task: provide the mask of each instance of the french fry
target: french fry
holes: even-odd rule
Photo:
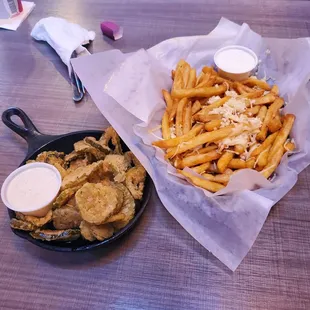
[[[245,169],[246,167],[246,162],[243,160],[239,159],[235,158],[237,159],[231,159],[231,160],[228,165],[228,168],[235,169]]]
[[[270,105],[268,109],[262,125],[261,130],[256,137],[257,141],[264,141],[266,137],[268,129],[267,125],[275,116],[283,105],[284,104],[284,100],[281,98],[277,98],[274,102],[274,103]]]
[[[202,81],[204,77],[204,73],[202,71],[197,78],[196,81],[196,86],[200,84],[198,83],[202,83],[200,82]]]
[[[265,168],[260,173],[268,179],[277,168],[282,158],[284,150],[284,146],[280,146],[270,158],[270,152],[269,155],[268,162]]]
[[[246,109],[247,110],[243,113],[249,116],[254,116],[258,114],[260,110],[261,107],[259,106],[254,106],[254,107]]]
[[[172,86],[173,91],[175,89],[180,89],[184,88],[185,84],[184,86],[183,74],[184,68],[186,64],[185,60],[181,59],[178,63],[175,71],[173,87]]]
[[[194,120],[196,120],[200,122],[205,122],[203,123],[209,122],[213,120],[221,120],[222,118],[223,117],[219,114],[197,114],[194,116]]]
[[[230,175],[226,174],[219,174],[215,175],[209,174],[202,174],[203,177],[210,181],[216,182],[219,183],[226,185],[229,181],[230,179]]]
[[[206,87],[208,83],[210,78],[211,78],[211,73],[207,73],[203,75],[201,79],[199,84],[196,84],[195,88],[197,88]]]
[[[233,135],[231,134],[237,135],[241,133],[242,129],[241,127],[237,128],[238,127],[234,128],[234,126],[228,126],[218,130],[210,132],[203,133],[186,142],[181,144],[167,152],[166,156],[164,157],[169,158],[170,158],[178,154],[184,153],[184,152],[206,143],[212,142],[226,138],[228,136]],[[164,140],[162,141],[166,141],[168,140]]]
[[[261,121],[262,122],[263,122],[266,115],[267,111],[268,110],[266,106],[261,106],[257,116]]]
[[[282,125],[281,118],[279,114],[279,112],[267,125],[268,128],[271,133],[273,133],[281,129]]]
[[[291,130],[293,126],[295,120],[295,116],[292,114],[287,114],[284,116],[283,125],[279,132],[270,150],[268,157],[268,163],[271,162],[272,159],[275,155],[277,151],[278,150],[282,147],[283,149],[283,146],[288,137]]]
[[[201,104],[199,100],[196,100],[193,105],[192,108],[192,116],[194,115],[201,110]]]
[[[218,148],[218,146],[214,144],[212,144],[203,148],[197,149],[199,150],[194,150],[190,151],[185,155],[183,156],[184,158],[190,156],[200,154],[204,154],[209,152]]]
[[[192,68],[190,70],[188,84],[187,82],[186,88],[194,88],[196,84],[196,69]]]
[[[169,116],[167,111],[166,110],[162,119],[162,127],[161,125],[163,139],[169,139],[170,137],[170,133],[169,120]]]
[[[186,134],[189,132],[192,126],[192,103],[190,102],[189,101],[185,107],[185,110],[183,114],[183,133]]]
[[[173,122],[173,121],[176,116],[177,109],[179,101],[175,99],[174,101],[173,99],[173,105],[171,110],[169,114],[169,121],[172,122]]]
[[[271,88],[268,83],[262,80],[251,78],[249,78],[241,82],[244,84],[248,85],[252,87],[256,86],[266,91],[270,91],[271,89]]]
[[[175,70],[171,70],[171,77],[173,81],[175,77]]]
[[[294,151],[296,146],[294,145],[296,144],[291,141],[287,141],[286,143],[285,141],[284,147],[284,151],[286,152],[290,152]]]
[[[279,95],[279,87],[277,85],[273,85],[271,89],[271,93],[272,93],[277,96]]]
[[[238,82],[234,82],[233,84],[233,88],[240,94],[243,95],[241,94],[245,94],[249,93],[243,88],[244,85]]]
[[[212,74],[213,72],[213,68],[208,66],[204,66],[202,69],[202,72],[206,74],[208,73]]]
[[[257,158],[256,163],[259,168],[263,168],[267,165],[268,161],[268,156],[271,146],[270,144],[264,151],[259,154]]]
[[[199,174],[203,173],[204,172],[210,168],[211,164],[210,162],[206,162],[206,163],[190,168],[195,172]]]
[[[234,155],[233,153],[229,152],[226,151],[219,159],[217,163],[217,167],[219,172],[221,173],[225,173],[224,172],[228,166],[229,162],[233,159]]]
[[[169,92],[165,90],[162,90],[162,92],[164,99],[165,100],[168,111],[169,114],[172,109],[173,105],[173,101],[171,97]]]
[[[187,88],[188,82],[189,80],[191,67],[190,66],[187,62],[184,66],[183,74],[184,88]]]
[[[205,154],[201,154],[190,156],[183,158],[181,164],[180,163],[180,168],[191,167],[195,166],[208,162],[210,162],[217,159],[221,157],[221,154],[215,150],[214,150]]]
[[[185,106],[187,105],[188,101],[188,99],[187,98],[183,98],[178,104],[177,108],[176,117],[176,136],[182,136],[183,134],[183,117]]]
[[[217,87],[208,87],[202,88],[182,89],[173,89],[171,94],[173,98],[175,98],[180,99],[185,97],[189,98],[194,97],[210,97],[220,95],[224,93],[227,89],[228,88],[224,85],[220,85]]]
[[[237,154],[241,155],[240,154],[244,153],[245,149],[245,147],[243,145],[239,144],[234,146],[234,150]]]
[[[233,170],[232,170],[229,168],[227,168],[224,172],[224,174],[231,175],[233,174]]]
[[[224,188],[225,187],[221,184],[203,179],[192,175],[189,173],[182,170],[177,171],[187,178],[195,185],[202,188],[212,192],[216,192]]]
[[[218,84],[222,84],[226,85],[227,89],[227,90],[232,88],[233,86],[233,82],[224,78],[221,77],[217,75],[214,83]]]
[[[188,134],[178,137],[165,140],[154,141],[152,144],[155,146],[165,149],[172,148],[184,142],[188,141],[197,135],[203,129],[204,125],[202,124],[197,124],[192,128]]]
[[[250,158],[246,161],[245,165],[246,163],[246,168],[251,169],[253,169],[255,164],[255,158]]]
[[[206,131],[212,131],[216,129],[220,128],[221,124],[221,119],[216,119],[218,120],[213,120],[205,124],[205,127]]]
[[[254,149],[254,150],[251,154],[251,156],[255,157],[259,155],[261,153],[271,145],[272,145],[276,138],[278,134],[278,132],[275,132],[267,137],[261,145]]]
[[[260,105],[269,104],[275,101],[276,97],[274,94],[270,93],[262,97],[255,99],[254,100],[253,106],[254,105]]]
[[[264,92],[264,90],[255,90],[255,91],[250,93],[244,94],[243,94],[239,97],[244,98],[253,99],[258,98],[262,96]]]

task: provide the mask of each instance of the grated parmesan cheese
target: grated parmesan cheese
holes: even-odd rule
[[[231,91],[227,90],[225,93],[226,96],[229,96],[235,98],[239,95],[234,91],[233,90]]]
[[[211,96],[207,102],[209,104],[211,104],[221,99],[221,97],[219,96],[212,96],[212,98]]]

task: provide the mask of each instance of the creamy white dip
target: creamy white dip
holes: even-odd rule
[[[53,200],[59,191],[60,183],[56,173],[51,169],[47,167],[34,167],[22,171],[18,173],[12,178],[7,186],[5,195],[8,202],[15,211],[21,211],[25,212],[46,206]]]

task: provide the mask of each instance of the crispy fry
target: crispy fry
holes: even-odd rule
[[[187,62],[184,66],[183,74],[184,88],[187,88],[188,83],[190,74],[191,67],[190,66]]]
[[[270,146],[275,140],[277,136],[278,132],[275,132],[267,137],[266,140],[251,153],[252,156],[255,157],[257,156]]]
[[[200,154],[204,154],[209,152],[218,148],[218,146],[214,144],[212,144],[203,148],[197,149],[199,150],[195,150],[189,151],[185,156],[184,154],[184,158],[190,156]]]
[[[201,154],[190,156],[183,158],[181,164],[180,163],[180,168],[191,167],[195,166],[208,162],[210,162],[217,159],[221,157],[221,154],[215,150],[214,150],[205,154]]]
[[[169,139],[170,137],[169,119],[168,113],[166,110],[162,119],[162,125],[161,130],[162,128],[162,133],[163,139]]]
[[[208,87],[202,88],[182,89],[173,89],[171,94],[173,98],[177,98],[180,99],[186,97],[188,98],[193,97],[210,97],[220,95],[224,93],[227,89],[228,88],[224,85],[220,85],[217,87]]]
[[[226,151],[219,159],[217,163],[217,167],[219,172],[221,173],[225,173],[224,172],[228,166],[229,162],[233,159],[234,155],[233,153],[229,152]]]
[[[197,135],[203,128],[204,127],[203,124],[197,124],[192,128],[188,134],[178,137],[169,139],[167,140],[161,140],[153,142],[152,144],[155,146],[166,149],[175,147],[176,146],[184,142],[188,141]]]
[[[226,185],[229,181],[231,176],[227,174],[219,174],[215,175],[209,174],[205,173],[207,174],[202,174],[203,177],[210,181],[216,182],[219,183]]]
[[[249,116],[253,116],[259,113],[261,107],[259,106],[254,106],[254,107],[246,109],[246,111],[244,113]]]
[[[270,163],[278,150],[282,147],[283,149],[283,146],[288,137],[289,134],[293,126],[295,120],[295,116],[292,114],[286,114],[284,117],[283,125],[278,134],[270,150],[268,157],[268,163]]]
[[[208,74],[204,74],[201,79],[199,84],[196,84],[195,88],[207,87],[205,86],[207,86],[209,81],[211,77],[211,73],[206,73]]]
[[[212,74],[213,72],[213,68],[208,66],[204,66],[202,69],[202,72],[206,74],[208,73]]]
[[[199,100],[196,100],[193,105],[192,108],[192,116],[194,115],[201,110],[201,104]]]
[[[189,132],[192,126],[192,103],[190,102],[189,101],[185,107],[185,110],[183,114],[183,133],[186,134]]]
[[[221,120],[222,118],[223,117],[219,114],[197,114],[194,116],[194,120],[201,122],[209,122],[213,120]]]
[[[195,172],[199,174],[203,173],[204,172],[208,169],[210,168],[211,164],[210,162],[206,162],[206,163],[190,168]]]
[[[256,105],[260,105],[269,104],[275,101],[276,97],[274,94],[270,93],[266,95],[257,99],[254,99],[254,103],[252,104]]]
[[[162,90],[162,93],[166,103],[168,112],[169,114],[172,109],[173,105],[173,101],[171,97],[169,92],[165,90]]]
[[[279,113],[271,120],[272,121],[268,123],[267,126],[270,132],[273,133],[281,129],[282,125],[280,114]]]
[[[249,158],[246,162],[246,168],[252,169],[253,167],[254,169],[255,162],[255,158]]]
[[[285,141],[284,148],[285,152],[289,151],[290,152],[294,151],[296,146],[295,147],[295,143],[291,141],[287,141],[286,143]]]
[[[171,70],[171,77],[173,81],[175,77],[175,70]]]
[[[243,95],[241,94],[245,94],[249,93],[244,89],[243,85],[244,87],[244,85],[238,82],[234,82],[233,84],[233,88],[240,94]]]
[[[201,84],[201,80],[202,81],[204,77],[204,73],[202,71],[197,78],[196,81],[196,88],[198,84],[199,85],[200,82]]]
[[[178,104],[179,101],[175,99],[174,101],[173,99],[173,105],[171,110],[169,114],[169,121],[172,122],[173,122],[173,121],[176,116],[176,115]]]
[[[277,96],[279,95],[279,87],[277,85],[273,85],[273,87],[271,89],[271,93],[272,93]]]
[[[269,145],[265,150],[258,155],[256,162],[257,165],[260,169],[265,167],[267,165],[268,161],[268,155],[271,148],[271,145]]]
[[[177,108],[176,119],[176,136],[182,136],[183,134],[183,119],[184,109],[187,103],[188,103],[188,99],[187,98],[183,98],[178,104]]]
[[[190,70],[188,84],[187,82],[186,88],[194,88],[196,84],[196,69],[192,68]]]
[[[190,180],[193,184],[197,186],[205,189],[212,192],[216,192],[225,187],[221,184],[203,179],[198,177],[194,176],[191,174],[182,170],[177,171],[180,173]]]
[[[264,90],[255,90],[255,92],[247,93],[248,94],[243,94],[240,96],[244,98],[253,99],[258,98],[262,96],[264,92]]]
[[[284,101],[282,98],[278,98],[273,102],[275,103],[271,104],[267,111],[266,115],[263,122],[260,133],[256,136],[257,141],[264,141],[266,138],[267,133],[268,129],[267,125],[275,116],[284,103]]]
[[[246,162],[243,160],[239,159],[235,158],[237,159],[231,159],[231,160],[228,165],[228,168],[235,169],[242,169],[246,168]]]
[[[243,81],[242,82],[242,83],[253,87],[256,86],[266,91],[270,91],[271,89],[271,88],[268,83],[262,80],[251,78],[249,78]]]
[[[166,154],[166,158],[170,158],[178,154],[184,153],[184,152],[203,144],[216,141],[227,137],[233,134],[234,135],[238,135],[242,131],[241,127],[237,128],[234,128],[234,126],[228,126],[218,130],[201,134],[195,137],[190,141],[187,140],[187,142],[181,144],[177,147],[172,149]]]
[[[232,170],[229,168],[227,168],[224,172],[224,174],[231,175],[233,174],[233,170]]]
[[[244,153],[245,149],[245,147],[243,145],[239,144],[234,146],[234,151],[240,155],[240,154]]]
[[[262,174],[268,179],[277,168],[281,160],[283,155],[284,147],[282,146],[280,146],[280,148],[276,150],[274,154],[268,159],[268,163],[265,168],[265,169],[260,172]],[[270,153],[269,154],[270,156]]]
[[[259,111],[257,117],[263,122],[266,115],[267,111],[268,110],[266,106],[261,106]]]
[[[175,73],[173,86],[172,88],[173,90],[177,89],[181,89],[184,88],[184,84],[183,75],[184,68],[186,63],[185,60],[182,59],[178,62]]]
[[[216,129],[220,128],[221,123],[221,119],[216,119],[218,120],[213,120],[205,124],[205,127],[206,131],[212,131]]]

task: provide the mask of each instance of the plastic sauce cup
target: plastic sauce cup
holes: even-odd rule
[[[220,76],[233,80],[238,81],[244,80],[249,77],[258,64],[258,58],[256,54],[250,49],[243,46],[235,45],[231,45],[220,49],[215,53],[214,58],[214,64],[218,67]]]
[[[59,171],[52,165],[40,162],[36,163],[27,164],[15,170],[7,177],[2,186],[1,191],[1,197],[4,204],[10,209],[28,215],[39,217],[45,216],[52,207],[52,205],[60,189],[62,181]]]

